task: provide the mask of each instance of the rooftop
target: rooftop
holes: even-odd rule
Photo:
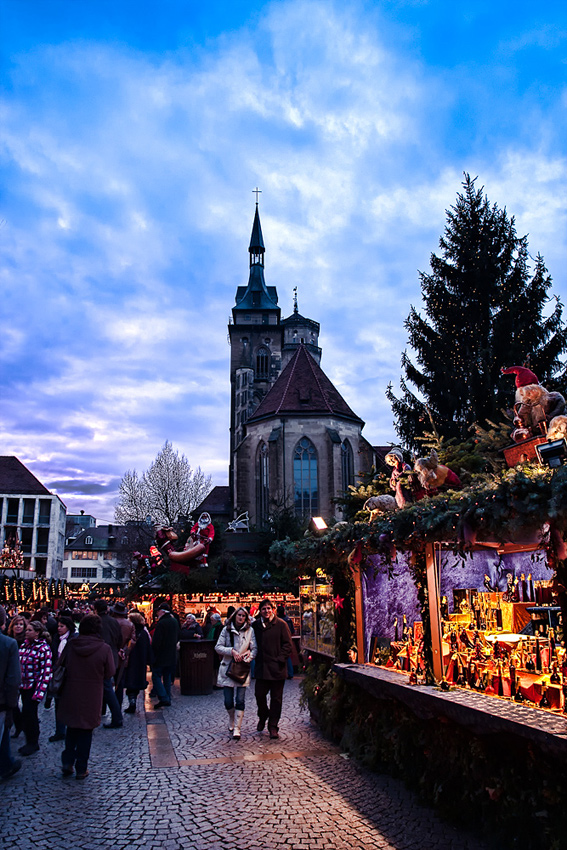
[[[362,420],[355,414],[310,354],[304,344],[300,344],[296,352],[252,416],[247,421],[251,422],[263,418],[285,414],[304,415],[320,414],[337,416],[364,424]]]

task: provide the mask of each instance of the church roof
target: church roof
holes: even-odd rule
[[[336,388],[311,356],[304,344],[299,344],[297,351],[248,421],[252,422],[264,418],[281,415],[314,415],[337,416],[365,424],[351,409]]]
[[[281,324],[287,326],[312,326],[318,330],[320,329],[320,324],[314,320],[302,316],[299,312],[295,311],[289,317],[282,319]]]
[[[279,309],[277,305],[277,297],[275,287],[267,288],[265,283],[263,266],[259,264],[253,264],[250,269],[249,281],[247,287],[238,287],[235,306],[233,309],[244,310],[254,310]]]
[[[0,493],[6,495],[14,494],[33,495],[52,495],[48,489],[25,467],[17,457],[13,456],[0,456]]]
[[[249,249],[249,252],[254,254],[263,253],[265,249],[262,232],[258,208],[258,205],[256,205],[255,215],[253,225]]]

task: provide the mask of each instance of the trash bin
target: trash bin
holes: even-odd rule
[[[205,640],[190,640],[180,642],[180,691],[182,695],[207,695],[212,693],[213,689],[214,665],[214,651],[215,641]]]

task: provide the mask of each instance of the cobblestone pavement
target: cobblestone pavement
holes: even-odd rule
[[[53,710],[40,709],[42,728],[39,753],[25,759],[20,773],[0,784],[0,847],[4,850],[44,850],[112,848],[118,850],[272,850],[283,847],[294,850],[328,850],[370,848],[401,850],[484,850],[481,842],[443,823],[396,780],[370,773],[345,756],[310,724],[308,714],[299,709],[299,684],[297,679],[286,683],[280,739],[271,741],[266,733],[257,733],[253,688],[249,689],[241,743],[229,737],[221,690],[209,696],[183,697],[176,690],[172,707],[159,711],[151,711],[151,701],[146,696],[146,713],[140,696],[137,715],[125,715],[124,729],[95,731],[87,780],[61,777],[59,763],[62,744],[46,742],[54,726]]]

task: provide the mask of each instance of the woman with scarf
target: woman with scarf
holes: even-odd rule
[[[251,662],[257,651],[256,640],[247,610],[243,607],[239,607],[229,619],[221,632],[215,647],[216,652],[221,658],[217,681],[217,685],[223,688],[225,707],[229,716],[229,731],[232,731],[234,740],[239,740],[241,736],[241,728],[245,706],[245,697],[246,689],[250,683],[250,672],[243,683],[239,684],[230,678],[227,673],[231,661],[240,661]]]

